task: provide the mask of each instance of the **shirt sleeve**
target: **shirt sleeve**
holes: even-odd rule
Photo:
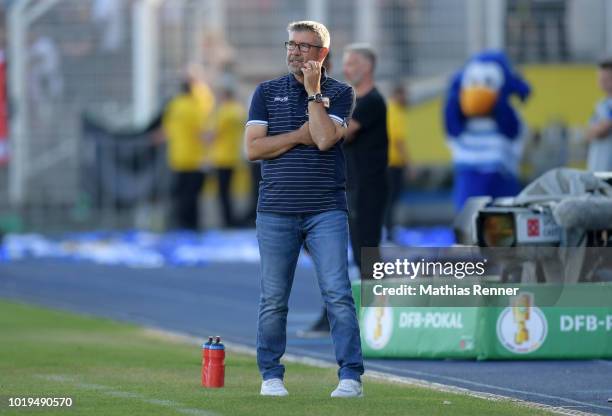
[[[348,87],[330,99],[330,106],[328,112],[329,117],[337,123],[344,126],[348,124],[354,106],[355,98],[354,92],[352,87]]]
[[[246,126],[253,125],[259,125],[268,126],[268,114],[263,86],[260,84],[256,89],[252,97],[249,112],[248,118]]]

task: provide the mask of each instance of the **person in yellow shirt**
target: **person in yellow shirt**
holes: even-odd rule
[[[403,187],[405,172],[409,162],[407,147],[406,142],[407,138],[408,118],[408,102],[406,90],[400,83],[392,89],[392,95],[387,107],[388,143],[388,176],[389,190],[387,208],[385,216],[386,238],[391,241],[394,209],[401,194]]]
[[[226,227],[233,227],[238,225],[234,215],[230,191],[231,187],[231,181],[234,171],[241,162],[242,143],[246,118],[246,109],[236,100],[234,90],[225,87],[220,93],[220,99],[219,106],[214,115],[211,130],[207,137],[211,142],[211,162],[215,169],[218,178],[219,192],[224,222]]]
[[[162,120],[162,127],[168,143],[168,163],[173,175],[173,185],[172,194],[176,226],[180,229],[199,230],[199,201],[200,193],[205,177],[203,169],[205,154],[204,142],[202,136],[203,130],[207,119],[214,104],[214,97],[206,85],[190,79],[182,82],[181,93],[171,100],[166,107]]]

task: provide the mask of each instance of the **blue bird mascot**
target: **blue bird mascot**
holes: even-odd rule
[[[454,198],[455,207],[458,213],[468,198],[474,196],[489,196],[496,197],[516,195],[520,190],[518,178],[518,168],[524,140],[525,128],[518,114],[510,103],[510,98],[514,93],[524,102],[530,94],[530,87],[522,77],[513,71],[506,55],[500,51],[484,51],[473,56],[452,78],[446,100],[444,111],[445,128],[452,153],[455,173]]]

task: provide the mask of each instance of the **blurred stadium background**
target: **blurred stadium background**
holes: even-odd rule
[[[442,103],[449,77],[474,53],[486,48],[504,49],[532,86],[534,94],[527,104],[517,104],[530,129],[520,175],[524,185],[555,166],[585,167],[586,143],[582,136],[600,93],[596,80],[596,61],[612,54],[612,0],[0,0],[0,297],[202,336],[213,331],[238,344],[253,346],[258,295],[258,250],[254,230],[216,231],[222,223],[214,174],[208,179],[203,192],[203,234],[169,233],[170,179],[164,145],[159,139],[161,114],[167,101],[177,94],[186,72],[205,80],[214,90],[232,85],[245,108],[257,83],[284,73],[286,26],[289,21],[311,18],[327,24],[332,36],[332,75],[341,79],[342,48],[351,42],[364,41],[375,45],[380,57],[376,81],[386,96],[398,82],[408,87],[410,102],[407,144],[414,173],[406,182],[395,221],[403,231],[394,237],[397,245],[442,247],[453,244],[452,164],[442,125]],[[610,360],[482,362],[467,360],[367,360],[367,369],[456,386],[579,410],[611,414],[609,403]],[[295,334],[320,316],[320,302],[310,258],[301,255],[288,320],[288,352],[330,361],[332,348],[330,339],[299,339]],[[251,166],[244,160],[233,180],[233,197],[240,214],[247,215],[251,202]],[[609,345],[609,332],[602,333],[601,346]]]
[[[442,96],[449,76],[473,53],[484,48],[504,48],[532,84],[535,92],[533,99],[521,109],[536,139],[529,142],[522,170],[524,182],[554,166],[584,166],[585,146],[580,136],[599,94],[596,86],[594,61],[612,51],[612,2],[604,0],[350,0],[253,0],[2,0],[0,22],[0,47],[5,57],[6,94],[0,111],[10,144],[10,159],[0,167],[0,231],[52,231],[139,228],[161,231],[166,228],[168,174],[162,148],[152,143],[163,104],[178,91],[180,79],[188,67],[200,74],[213,88],[225,85],[235,86],[244,105],[257,82],[283,73],[285,26],[288,21],[309,18],[325,22],[332,34],[332,51],[340,51],[349,42],[364,41],[375,44],[381,57],[377,77],[383,93],[399,82],[409,86],[411,104],[408,146],[417,174],[405,190],[396,220],[403,225],[448,224],[452,220],[450,155],[445,145],[440,118]],[[234,179],[233,195],[244,211],[248,204],[250,181],[246,161]],[[212,178],[206,186],[205,221],[207,228],[220,224],[215,203],[215,184]],[[334,76],[341,78],[341,53],[333,54]]]

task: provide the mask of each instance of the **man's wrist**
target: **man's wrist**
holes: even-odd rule
[[[305,136],[308,131],[308,130],[307,126],[305,131],[304,128],[304,124],[303,126],[296,130],[292,132],[293,134],[289,137],[291,137],[291,141],[293,145],[303,144],[305,140],[306,136]],[[304,123],[307,124],[308,122]]]
[[[316,93],[308,95],[308,98],[307,98],[309,105],[311,102],[322,103],[323,101],[323,95],[319,92]]]
[[[303,140],[303,133],[300,129],[293,131],[294,134],[291,137],[291,144],[293,145],[297,145],[302,144]]]

